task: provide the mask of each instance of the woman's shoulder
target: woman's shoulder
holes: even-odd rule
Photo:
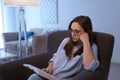
[[[67,37],[63,39],[63,42],[67,42],[71,39],[68,37]]]
[[[69,41],[69,37],[67,37],[63,39],[59,47],[59,48],[63,48],[68,42]]]
[[[70,39],[71,38],[67,37],[62,40],[62,44],[66,44]]]

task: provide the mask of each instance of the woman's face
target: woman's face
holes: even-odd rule
[[[76,42],[80,41],[80,35],[84,33],[84,31],[82,27],[76,22],[73,22],[71,25],[71,29],[70,30],[71,36],[73,41]]]

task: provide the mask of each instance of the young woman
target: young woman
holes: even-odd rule
[[[95,71],[96,69],[99,65],[97,48],[96,44],[92,42],[92,24],[90,18],[87,16],[77,16],[71,21],[68,28],[69,32],[69,37],[65,38],[61,43],[57,51],[50,60],[49,63],[48,67],[43,69],[46,72],[53,75],[58,78],[58,80],[64,79],[68,80],[77,74],[80,73],[82,68],[84,68],[89,71]],[[29,80],[44,80],[44,79],[40,77],[36,74],[32,74],[28,79]]]

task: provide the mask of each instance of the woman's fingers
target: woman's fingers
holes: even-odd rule
[[[43,68],[41,69],[47,73],[52,74],[52,70],[48,68]]]

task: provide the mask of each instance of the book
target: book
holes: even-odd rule
[[[42,77],[43,77],[49,80],[59,80],[54,76],[49,74],[41,69],[34,66],[30,64],[23,64],[23,66],[28,68],[34,71],[34,72]]]

